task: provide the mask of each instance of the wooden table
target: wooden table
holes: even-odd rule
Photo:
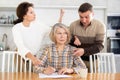
[[[87,78],[82,78],[80,77],[76,74],[72,74],[73,77],[71,78],[59,78],[59,79],[45,78],[43,79],[39,78],[38,74],[32,73],[27,73],[23,72],[19,73],[21,72],[17,73],[12,73],[8,72],[10,73],[4,72],[5,73],[1,72],[0,73],[0,80],[120,80],[120,73],[112,74],[102,74],[98,73],[96,74],[88,73]]]

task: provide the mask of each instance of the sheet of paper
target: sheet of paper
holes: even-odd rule
[[[60,75],[56,73],[50,74],[52,75],[48,75],[40,73],[39,74],[39,78],[68,78],[73,76],[67,75],[63,74],[65,75]]]

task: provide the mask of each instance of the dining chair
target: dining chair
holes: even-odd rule
[[[23,58],[17,53],[19,52],[13,51],[3,51],[0,55],[1,57],[2,55],[2,62],[1,67],[2,65],[1,69],[2,67],[1,72],[31,72],[32,68],[31,70],[32,65],[31,60]]]
[[[90,61],[90,72],[93,73],[116,73],[116,69],[115,62],[114,54],[112,53],[96,53],[98,54],[94,54],[89,56],[90,58],[89,57]]]

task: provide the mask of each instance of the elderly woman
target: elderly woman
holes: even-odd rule
[[[77,67],[82,68],[86,68],[86,66],[81,59],[82,58],[73,55],[74,49],[74,47],[73,47],[68,44],[70,39],[70,35],[69,31],[65,25],[61,23],[58,23],[54,25],[50,33],[50,36],[51,40],[55,43],[51,43],[53,44],[47,46],[43,51],[43,53],[40,57],[39,59],[40,59],[43,65],[38,66],[34,66],[34,72],[38,73],[51,74],[55,72],[59,72],[57,73],[62,74],[68,73],[66,74],[74,73],[74,68]]]

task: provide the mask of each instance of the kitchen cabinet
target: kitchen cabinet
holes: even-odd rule
[[[16,18],[15,13],[15,8],[11,7],[10,8],[8,7],[0,7],[0,27],[10,26],[8,27],[13,26],[13,22]]]
[[[6,44],[8,48],[7,50],[15,50],[13,48],[14,46],[12,34],[12,33],[13,22],[16,18],[15,14],[16,16],[15,9],[16,11],[15,7],[0,7],[0,43],[4,43],[2,45]],[[7,35],[4,40],[3,42],[3,40],[4,36],[2,35],[6,34]]]

